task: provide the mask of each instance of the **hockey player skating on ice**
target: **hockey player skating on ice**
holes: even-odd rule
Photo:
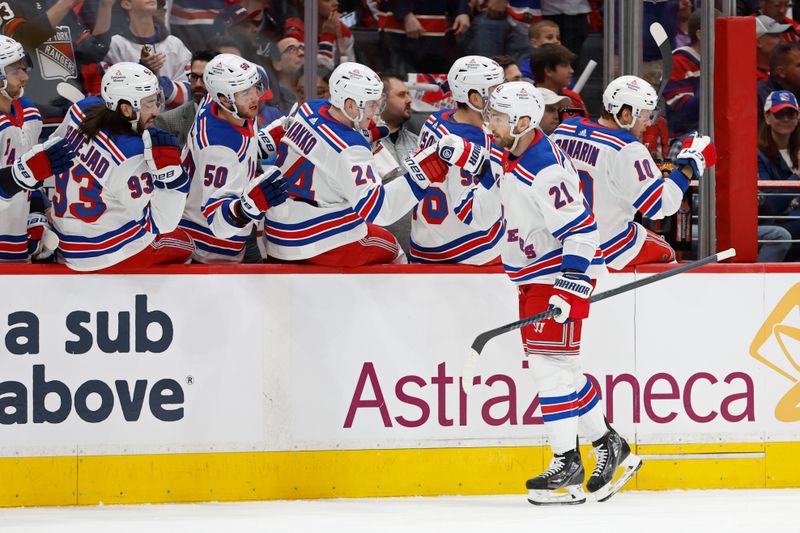
[[[38,110],[30,100],[23,96],[30,67],[26,54],[21,44],[8,37],[0,36],[0,167],[9,167],[18,156],[27,152],[37,143],[42,127],[42,119]],[[8,197],[0,189],[0,262],[28,262],[32,259],[44,259],[54,252],[45,244],[52,239],[41,238],[53,231],[43,213],[44,205],[41,191],[22,194],[14,194]]]
[[[483,175],[479,185],[470,190],[456,209],[458,216],[478,227],[490,227],[501,213],[505,221],[507,238],[503,238],[502,259],[507,275],[518,285],[520,317],[526,317],[556,306],[561,313],[553,319],[522,328],[523,343],[539,394],[545,427],[554,456],[547,471],[527,481],[530,502],[535,504],[582,503],[587,499],[583,486],[585,474],[577,443],[578,432],[592,441],[598,464],[587,481],[587,490],[601,500],[609,498],[625,484],[642,463],[630,450],[628,444],[606,423],[599,401],[600,392],[582,372],[579,359],[582,321],[589,314],[589,300],[597,276],[605,271],[594,217],[581,192],[578,174],[567,156],[537,128],[544,111],[544,102],[538,90],[527,82],[509,82],[499,86],[490,97],[485,116],[497,146],[505,149],[498,167],[493,159],[494,175]],[[445,150],[462,151],[463,140],[447,135],[440,143],[440,151],[447,160],[458,160],[458,156],[446,157]],[[623,473],[614,477],[620,467]],[[496,187],[500,194],[491,194]]]
[[[288,190],[292,197],[284,210],[268,212],[266,226],[268,256],[287,261],[302,261],[321,265],[346,267],[394,262],[404,259],[396,239],[389,231],[381,227],[395,222],[423,198],[432,181],[442,181],[448,168],[437,154],[436,144],[401,161],[405,174],[383,186],[378,178],[375,160],[369,144],[361,132],[382,109],[384,84],[370,68],[356,63],[341,63],[329,80],[331,100],[312,100],[300,107],[295,119],[280,142],[276,163],[291,184]]]
[[[670,262],[675,260],[675,252],[663,238],[633,220],[637,210],[648,219],[660,219],[675,213],[679,208],[690,179],[700,179],[706,168],[714,165],[716,158],[713,144],[708,136],[688,136],[674,162],[679,166],[664,179],[646,147],[638,139],[650,123],[651,114],[658,101],[657,93],[646,81],[634,76],[623,76],[612,81],[603,93],[604,112],[598,122],[577,118],[565,120],[553,133],[552,138],[571,158],[579,173],[585,198],[594,210],[600,235],[600,246],[603,251],[607,265],[615,270],[644,263]]]
[[[90,97],[74,104],[52,138],[42,146],[50,161],[62,154],[53,150],[60,145],[62,135],[75,152],[74,164],[68,172],[56,172],[51,194],[53,224],[60,240],[59,249],[66,264],[76,271],[94,271],[113,266],[138,267],[186,261],[194,248],[191,238],[176,228],[183,210],[190,181],[181,164],[177,139],[170,134],[151,127],[161,108],[162,98],[157,77],[145,67],[134,63],[118,63],[109,68],[102,80],[102,98]],[[28,190],[37,188],[47,172],[21,161],[13,166],[20,185]]]
[[[202,263],[239,263],[243,259],[246,242],[256,224],[261,223],[267,210],[284,202],[287,198],[284,181],[277,168],[270,166],[260,172],[260,160],[268,155],[260,151],[274,152],[276,143],[273,135],[279,139],[283,134],[281,125],[274,123],[260,131],[256,130],[259,99],[268,90],[256,65],[236,55],[221,53],[208,62],[204,74],[204,80],[209,95],[201,105],[189,134],[185,164],[192,177],[192,187],[180,226],[192,236],[197,248],[192,259]],[[279,131],[270,133],[273,124]]]
[[[465,191],[474,184],[473,175],[478,168],[464,169],[454,166],[449,169],[445,182],[430,187],[424,200],[416,207],[412,218],[409,257],[411,261],[428,263],[440,262],[482,265],[495,262],[498,258],[503,234],[502,222],[499,218],[491,227],[485,230],[478,230],[462,222],[452,211]],[[421,129],[418,148],[426,148],[445,135],[454,134],[489,152],[491,146],[490,137],[484,132],[482,112],[491,91],[504,80],[504,69],[493,60],[479,56],[465,56],[455,61],[448,74],[448,82],[453,98],[458,104],[457,109],[440,110],[430,116]]]

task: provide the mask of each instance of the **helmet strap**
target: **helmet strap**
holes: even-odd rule
[[[132,129],[135,133],[139,133],[139,124],[140,112],[136,110],[134,110],[134,118],[130,119],[132,118],[123,117],[127,119],[130,124]],[[132,105],[131,108],[133,109]]]
[[[482,113],[482,109],[476,107],[468,100],[467,99],[466,105],[471,109],[479,113]]]
[[[3,77],[0,87],[0,95],[10,100],[14,99],[8,94],[7,89],[8,85],[7,80],[7,78]],[[21,89],[19,97],[21,98],[23,94],[24,90],[25,89]]]
[[[638,119],[634,116],[633,115],[633,111],[631,108],[631,114],[633,119],[630,124],[625,125],[621,123],[619,119],[618,114],[614,114],[613,116],[614,120],[619,127],[625,130],[629,130],[633,128],[636,123]]]
[[[465,103],[469,108],[481,114],[482,116],[483,112],[483,108],[478,108],[476,107],[470,102],[469,93],[467,99]],[[488,98],[483,96],[478,93],[482,98],[484,102],[484,109],[488,104]],[[477,93],[478,91],[476,90],[472,90]]]
[[[343,105],[343,107],[341,110],[344,116],[349,120],[353,122],[353,129],[359,130],[359,125],[364,117],[364,109],[359,107],[359,112],[358,116],[354,118],[349,115]]]
[[[227,97],[228,102],[227,106],[220,101],[218,103],[225,111],[229,113],[235,118],[239,120],[246,120],[238,114],[238,110],[235,102],[235,98]]]
[[[530,126],[521,132],[517,133],[513,133],[516,128],[517,123],[512,124],[511,135],[514,140],[509,150],[511,153],[515,150],[520,139],[525,135],[535,129],[535,126]]]

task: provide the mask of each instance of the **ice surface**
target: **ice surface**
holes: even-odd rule
[[[505,496],[363,499],[154,505],[0,509],[0,531],[78,533],[100,532],[119,533],[285,532],[290,533],[381,532],[536,533],[589,532],[684,533],[747,533],[800,532],[800,489],[776,490],[737,490],[622,492],[604,504],[592,502],[577,506],[537,507],[528,504],[523,495]]]

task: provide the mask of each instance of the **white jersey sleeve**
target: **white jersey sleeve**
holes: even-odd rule
[[[476,229],[485,230],[495,225],[502,216],[502,203],[498,191],[497,182],[502,173],[501,159],[501,151],[492,148],[490,160],[489,175],[484,177],[470,188],[462,191],[460,197],[458,205],[454,208],[455,215],[463,222]]]
[[[196,155],[195,165],[203,171],[202,182],[194,185],[201,186],[203,191],[201,209],[213,234],[222,238],[231,238],[242,233],[242,227],[235,223],[233,214],[236,205],[255,171],[251,164],[241,164],[237,155],[231,148],[221,145],[212,145],[204,148]]]
[[[609,177],[613,184],[623,196],[629,200],[632,206],[644,216],[650,219],[660,219],[673,214],[679,209],[683,196],[689,184],[688,179],[678,169],[666,178],[662,178],[659,168],[644,145],[640,143],[629,143],[617,155],[613,170],[609,173]]]
[[[342,151],[337,161],[336,176],[342,178],[330,182],[339,188],[342,195],[357,214],[366,221],[382,226],[390,225],[407,213],[418,201],[418,195],[422,194],[417,186],[412,184],[408,178],[394,180],[383,186],[374,167],[375,163],[373,155],[366,147],[357,145]]]

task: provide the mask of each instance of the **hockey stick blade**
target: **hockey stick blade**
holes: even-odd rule
[[[657,92],[658,96],[661,97],[664,89],[673,71],[673,64],[672,51],[668,37],[662,25],[657,22],[650,24],[650,33],[659,48],[662,60],[662,75]]]
[[[467,395],[471,390],[480,354],[488,341],[499,335],[522,328],[527,325],[553,317],[559,314],[560,310],[552,308],[543,312],[479,334],[472,343],[462,374],[462,387]],[[736,256],[735,249],[731,248],[692,262],[680,265],[676,267],[604,292],[591,297],[590,302],[595,303],[611,297],[643,287],[698,268],[709,264],[719,262]]]
[[[64,82],[59,82],[56,87],[56,90],[59,95],[74,104],[75,103],[85,98],[85,96],[79,89],[72,85],[68,83]]]

